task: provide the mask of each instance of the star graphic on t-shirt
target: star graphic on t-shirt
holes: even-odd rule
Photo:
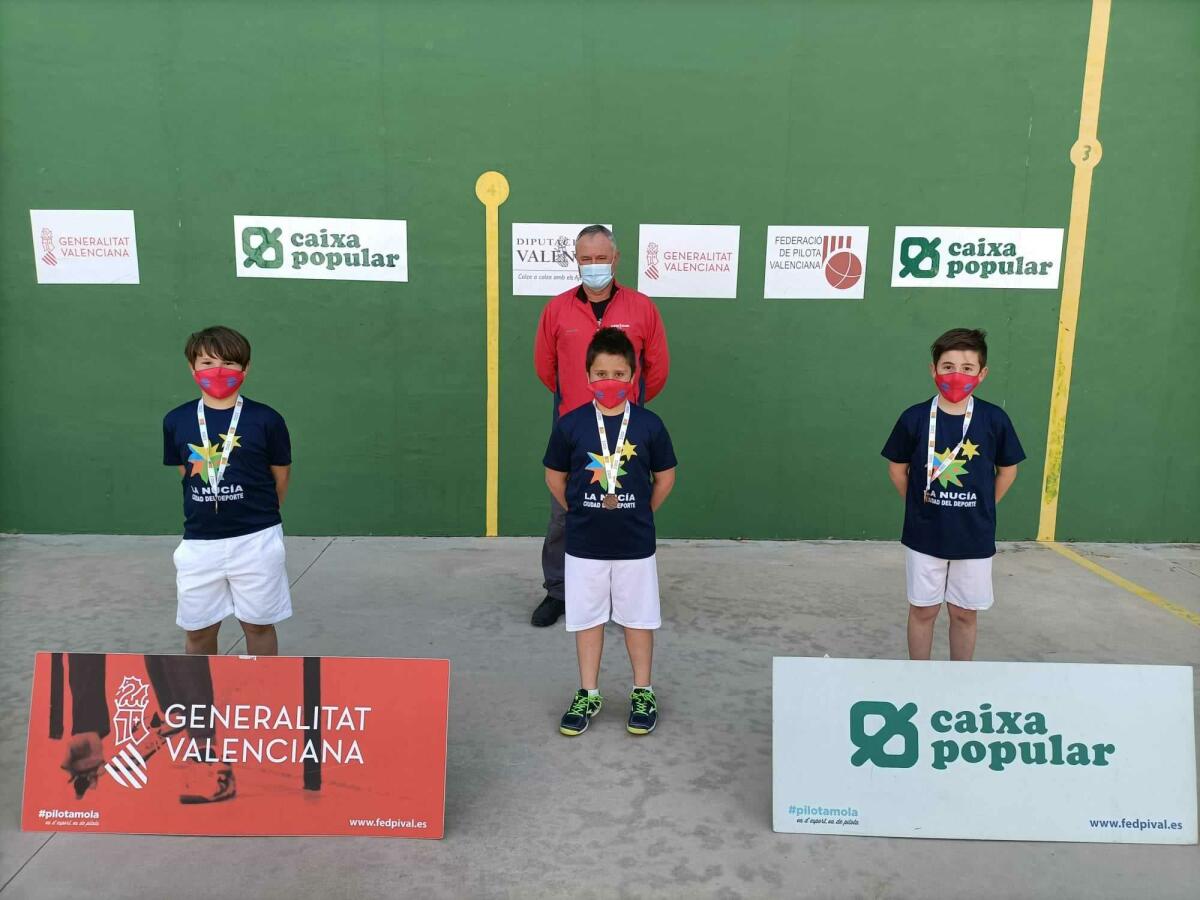
[[[979,450],[978,446],[969,440],[965,440],[963,444],[962,453],[967,460],[972,460],[975,456],[979,454]]]
[[[220,452],[218,448],[207,443],[202,446],[188,443],[191,452],[187,460],[192,464],[190,475],[199,475],[204,483],[208,484],[208,463],[214,464],[219,460]]]
[[[621,449],[621,454],[623,459],[627,460],[637,455],[636,452],[636,445],[632,445],[627,439]]]
[[[189,457],[190,460],[199,459],[203,461],[214,461],[218,459],[220,455],[220,450],[216,447],[206,442],[204,445],[187,444],[193,453]]]
[[[231,449],[241,447],[240,440],[241,435],[235,434],[221,434],[222,442],[222,447],[228,444],[232,438],[232,445]]]
[[[955,457],[940,474],[937,479],[942,487],[946,488],[949,482],[961,488],[962,486],[958,476],[968,474],[963,461]],[[935,470],[942,465],[943,461],[950,458],[951,448],[947,448],[941,453],[934,452]]]
[[[603,456],[593,453],[587,452],[591,460],[586,467],[592,474],[590,484],[599,483],[604,491],[609,491],[607,467],[611,460],[611,456]],[[627,474],[623,468],[618,468],[618,476]],[[621,487],[619,479],[613,489]]]

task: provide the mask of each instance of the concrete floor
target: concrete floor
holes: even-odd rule
[[[534,630],[527,617],[540,596],[539,541],[528,539],[288,538],[296,617],[279,629],[285,654],[449,656],[452,670],[446,839],[440,842],[356,838],[242,839],[53,835],[18,831],[32,657],[35,650],[175,652],[182,644],[174,623],[172,537],[20,536],[0,540],[0,892],[7,898],[274,897],[916,897],[1195,898],[1200,872],[1198,847],[980,842],[775,835],[769,817],[771,742],[770,660],[773,655],[904,656],[903,560],[897,544],[850,542],[767,543],[666,542],[659,552],[664,614],[654,682],[664,709],[658,733],[643,740],[625,734],[619,703],[579,740],[559,737],[555,724],[576,685],[572,640],[560,629]],[[1185,664],[1200,662],[1200,629],[1110,584],[1044,547],[1005,544],[996,562],[997,606],[981,620],[980,659]],[[1176,603],[1200,611],[1199,546],[1076,545],[1075,549]],[[611,698],[623,698],[631,681],[618,632],[611,633],[601,686]],[[238,628],[226,626],[221,650],[237,651]],[[945,632],[940,627],[935,655],[946,657]]]

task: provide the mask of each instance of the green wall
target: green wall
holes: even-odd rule
[[[878,452],[899,410],[929,395],[926,349],[938,332],[962,324],[989,329],[992,374],[981,395],[1008,408],[1030,456],[1001,512],[1001,538],[1035,536],[1059,298],[1053,291],[891,289],[888,269],[896,224],[1066,227],[1090,5],[1086,0],[994,4],[960,0],[634,3],[496,2],[7,2],[0,7],[0,228],[6,249],[0,277],[0,528],[11,531],[171,533],[180,527],[176,476],[159,465],[161,414],[194,394],[180,349],[188,332],[218,322],[242,329],[255,345],[249,395],[280,408],[292,428],[296,465],[285,521],[291,533],[480,534],[483,527],[485,425],[483,211],[472,188],[481,171],[502,170],[513,192],[501,211],[501,532],[539,534],[549,505],[539,466],[552,405],[530,364],[540,299],[510,296],[509,224],[514,221],[611,221],[626,252],[618,277],[633,284],[640,221],[742,225],[737,300],[659,300],[674,356],[670,383],[654,406],[671,428],[681,462],[678,489],[659,517],[663,536],[766,538],[897,538],[901,513]],[[1105,157],[1096,170],[1062,484],[1060,539],[1200,541],[1197,260],[1199,5],[1183,1],[1115,0],[1099,129]],[[410,282],[400,284],[234,278],[231,236],[235,213],[405,219],[409,222]],[[135,209],[141,274],[140,286],[37,286],[33,268],[29,208]],[[864,301],[763,301],[762,253],[768,224],[868,224],[872,230]],[[337,375],[318,384],[301,374],[316,365]]]

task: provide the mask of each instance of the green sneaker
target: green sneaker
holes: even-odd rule
[[[576,694],[568,710],[563,716],[560,722],[560,733],[567,736],[577,736],[587,730],[591,718],[601,710],[603,699],[600,695],[590,696],[586,690],[580,689]]]
[[[642,688],[634,689],[630,696],[631,710],[627,725],[628,732],[635,735],[645,735],[651,733],[656,726],[657,716],[656,697],[652,690]]]

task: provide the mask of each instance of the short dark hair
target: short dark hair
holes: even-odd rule
[[[239,364],[244,368],[249,364],[251,356],[251,347],[249,341],[237,331],[224,326],[212,326],[191,334],[186,342],[184,352],[190,364],[194,365],[197,358],[203,355],[208,355]]]
[[[981,369],[987,366],[987,354],[986,331],[979,329],[956,328],[946,332],[936,339],[931,347],[932,360],[935,367],[943,354],[952,350],[967,350],[977,352]]]
[[[618,328],[610,327],[597,330],[588,346],[586,357],[586,369],[590,372],[591,367],[597,355],[604,354],[619,356],[623,356],[629,365],[631,374],[636,370],[636,354],[632,343],[624,331]]]
[[[581,239],[587,236],[599,235],[605,237],[610,243],[615,251],[617,246],[615,239],[611,230],[605,226],[600,224],[594,224],[585,227],[578,233],[576,240],[576,244]]]

